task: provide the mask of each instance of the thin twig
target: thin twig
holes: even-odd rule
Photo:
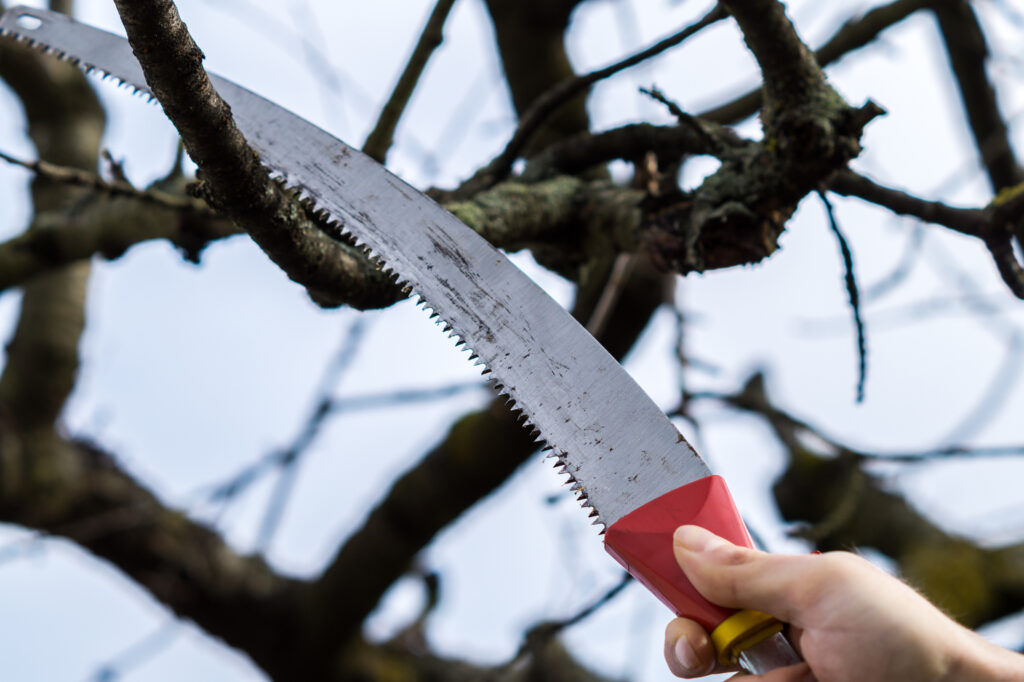
[[[844,279],[852,311],[857,337],[858,359],[858,379],[856,391],[856,402],[860,403],[864,400],[867,366],[866,334],[864,322],[862,316],[858,287],[854,272],[854,266],[852,252],[838,224],[832,204],[820,190],[818,194],[826,209],[831,229],[835,235],[839,244],[844,264]]]
[[[475,381],[430,388],[401,390],[350,396],[332,399],[326,408],[320,405],[314,414],[326,416],[331,414],[390,408],[397,405],[404,405],[441,400],[474,390],[483,390],[486,385],[480,381]],[[198,492],[207,502],[224,504],[234,499],[266,475],[282,467],[291,456],[291,448],[270,453],[239,471],[228,480]]]
[[[519,649],[513,658],[495,672],[494,679],[500,679],[525,659],[539,650],[562,631],[579,623],[615,598],[624,588],[632,582],[632,576],[624,572],[618,582],[598,598],[568,618],[560,620],[543,622],[531,628],[527,632]]]
[[[986,245],[997,267],[998,272],[1011,291],[1017,298],[1024,299],[1024,268],[1017,259],[1012,246],[1011,236],[1008,232],[1000,235],[993,234],[986,238]]]
[[[459,191],[460,196],[472,195],[495,184],[506,177],[517,159],[533,135],[550,115],[568,100],[597,82],[645,61],[681,43],[703,29],[725,18],[728,13],[717,4],[713,9],[697,22],[641,51],[608,66],[560,83],[538,97],[521,117],[516,130],[504,149],[498,156],[466,182]]]
[[[175,641],[182,630],[180,621],[173,619],[164,624],[156,630],[126,648],[120,653],[98,666],[95,672],[88,677],[88,682],[113,682],[124,676],[129,671],[149,661],[165,650]]]
[[[478,380],[431,388],[417,389],[408,389],[343,397],[333,400],[330,406],[331,411],[350,413],[356,411],[385,408],[403,405],[440,400],[476,390],[483,390],[487,385]]]
[[[362,151],[379,162],[383,163],[392,144],[395,130],[402,115],[430,57],[443,41],[443,27],[455,0],[438,0],[423,30],[416,46],[388,101],[383,108],[374,128],[365,141]]]
[[[345,373],[351,368],[365,336],[367,324],[365,315],[358,315],[349,327],[340,348],[322,377],[314,408],[302,429],[291,445],[276,455],[277,466],[280,472],[261,521],[257,537],[257,546],[260,551],[266,551],[279,525],[294,489],[301,460],[320,432],[331,411],[332,396]]]
[[[637,255],[629,253],[620,253],[615,260],[609,277],[586,326],[587,331],[593,336],[597,337],[601,336],[615,306],[620,298],[623,288],[627,282],[635,264]]]
[[[49,181],[64,184],[88,188],[96,192],[115,197],[131,198],[177,210],[182,210],[215,215],[215,211],[204,202],[188,197],[179,196],[153,189],[140,190],[123,181],[109,182],[93,173],[72,167],[58,165],[41,160],[29,161],[20,159],[0,151],[0,159],[10,164],[24,168]]]
[[[870,451],[848,445],[829,435],[822,430],[765,401],[753,401],[742,392],[734,394],[702,391],[685,393],[682,407],[670,413],[674,416],[685,410],[690,403],[701,400],[720,402],[736,409],[758,415],[772,423],[783,424],[789,429],[811,435],[822,442],[837,456],[845,456],[860,460],[879,461],[906,464],[918,464],[940,459],[971,458],[996,458],[1024,456],[1024,444],[1014,445],[979,446],[953,445],[937,448],[898,452]]]
[[[671,115],[675,117],[680,125],[686,126],[692,129],[698,137],[706,142],[709,148],[718,152],[723,148],[723,144],[702,125],[700,119],[684,111],[677,103],[670,99],[656,87],[640,88],[641,93],[660,103],[667,108]]]
[[[916,11],[934,4],[939,0],[896,0],[895,2],[875,8],[859,18],[848,21],[825,43],[814,52],[816,60],[823,68],[844,56],[873,42],[882,31],[901,22]],[[727,124],[735,123],[756,113],[761,106],[762,98],[761,88],[759,87],[730,101],[698,114],[703,119]]]
[[[879,299],[891,292],[908,278],[919,259],[925,238],[925,229],[921,223],[916,223],[907,236],[903,251],[897,263],[888,273],[866,288],[862,295],[862,299],[865,303]]]

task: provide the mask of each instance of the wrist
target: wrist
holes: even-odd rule
[[[948,682],[1018,682],[1024,679],[1024,655],[1000,647],[986,640],[975,633],[965,630],[958,656],[955,657],[947,678]]]

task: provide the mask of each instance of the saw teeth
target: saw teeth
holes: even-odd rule
[[[599,514],[588,501],[585,490],[572,474],[564,452],[547,443],[541,431],[529,420],[529,416],[520,408],[516,407],[516,401],[509,388],[492,376],[492,369],[471,349],[471,343],[464,339],[455,331],[453,325],[444,320],[444,311],[436,307],[415,291],[416,283],[401,279],[371,247],[357,234],[346,227],[344,218],[333,216],[328,209],[317,206],[316,198],[302,185],[290,183],[287,174],[272,168],[266,168],[271,179],[285,189],[293,192],[304,205],[308,204],[311,215],[324,224],[330,226],[350,243],[365,254],[372,266],[386,272],[387,276],[399,285],[404,295],[414,294],[418,296],[418,305],[429,311],[429,318],[444,324],[444,332],[459,339],[456,345],[470,351],[470,361],[482,366],[481,373],[506,399],[506,403],[516,411],[516,419],[528,427],[547,458],[556,458],[554,469],[565,476],[572,490],[578,497],[583,507],[591,509],[589,516],[593,518],[593,525],[603,526]],[[20,33],[4,29],[0,31],[0,36],[10,37],[79,67],[87,74],[98,74],[101,79],[113,81],[120,87],[126,87],[135,95],[141,94],[150,102],[157,102],[155,96],[144,86],[126,81],[115,75],[89,64],[84,64],[78,59]]]

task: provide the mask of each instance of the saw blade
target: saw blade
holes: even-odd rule
[[[237,125],[268,169],[319,209],[392,273],[397,285],[411,288],[423,306],[439,316],[497,378],[497,386],[526,416],[527,422],[551,448],[572,479],[584,505],[596,509],[599,522],[608,526],[646,502],[711,472],[666,416],[612,356],[580,324],[498,250],[431,199],[389,172],[380,164],[291,112],[229,81],[211,74],[211,82],[231,107]],[[112,77],[146,94],[151,94],[127,39],[76,22],[61,14],[16,6],[0,17],[0,32]]]

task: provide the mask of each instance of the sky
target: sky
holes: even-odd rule
[[[67,431],[96,438],[167,502],[217,526],[240,552],[254,550],[274,479],[266,478],[225,509],[204,502],[211,487],[294,439],[308,416],[322,376],[355,323],[362,327],[363,344],[333,391],[343,398],[475,381],[479,374],[411,302],[369,315],[320,310],[246,239],[236,238],[207,248],[200,268],[186,263],[167,244],[140,245],[115,262],[97,262],[91,286],[81,379],[64,415]],[[783,237],[781,251],[760,265],[682,278],[677,287],[688,353],[702,362],[685,375],[691,390],[734,390],[756,368],[767,367],[769,391],[789,410],[852,445],[894,452],[961,443],[1008,445],[1024,443],[1018,417],[1024,410],[1019,348],[1024,314],[1008,293],[979,243],[836,197],[837,216],[852,246],[861,287],[868,293],[891,274],[916,239],[922,255],[898,288],[866,302],[869,371],[866,402],[855,404],[856,356],[839,252],[819,201],[806,200]],[[437,652],[493,665],[512,657],[526,628],[540,620],[571,615],[617,582],[619,570],[549,464],[539,457],[437,539],[420,559],[443,576],[441,602],[429,621],[428,638]],[[141,590],[71,544],[0,525],[0,651],[5,680],[89,680],[112,668],[132,682],[266,679],[242,656],[173,618]],[[213,71],[248,86],[358,146],[370,129],[433,3],[422,0],[357,2],[183,0],[177,4]],[[890,112],[869,126],[855,168],[882,182],[959,205],[982,205],[989,199],[930,17],[917,16],[884,35],[879,44],[829,68],[829,79],[853,105],[870,97]],[[290,505],[265,553],[276,568],[290,575],[313,576],[378,499],[389,482],[443,435],[451,417],[486,402],[489,394],[477,388],[436,403],[345,413],[330,421],[305,458]],[[418,187],[453,185],[500,150],[515,124],[481,0],[459,0],[399,130],[388,167]],[[653,62],[597,86],[588,102],[595,131],[641,119],[668,124],[667,114],[636,91],[653,83],[688,110],[697,111],[757,84],[757,69],[734,27],[723,23]],[[1020,459],[882,467],[877,472],[946,528],[996,545],[1024,538],[1024,503],[1016,485],[1024,470]],[[730,485],[741,511],[773,551],[806,551],[787,535],[770,498],[770,482],[783,466],[782,454],[761,423],[709,405],[701,408],[702,432],[679,426]],[[669,614],[649,595],[636,585],[565,636],[579,658],[609,675],[651,682],[672,679],[661,661],[661,633]],[[574,68],[586,72],[632,52],[704,14],[710,4],[688,0],[592,0],[574,15],[568,43]],[[158,109],[109,84],[96,84],[111,116],[105,144],[138,185],[165,174],[172,161],[177,137]],[[1009,57],[1024,28],[1003,3],[987,0],[976,5],[996,39],[991,70],[1019,148],[1024,95],[1021,64]],[[657,402],[670,408],[678,397],[675,314],[663,310],[625,365]],[[806,41],[817,45],[847,18],[879,2],[788,3]],[[417,613],[424,595],[416,580],[404,579],[393,588],[366,627],[371,636],[384,639]],[[24,171],[0,166],[0,239],[15,235],[28,219]],[[32,156],[13,97],[0,87],[0,150],[24,157]],[[565,305],[573,298],[569,284],[518,255],[514,260]],[[112,2],[78,0],[80,19],[119,31]],[[12,291],[0,295],[0,333],[8,337],[19,300]],[[1024,642],[1020,618],[988,631],[1001,644]],[[696,186],[714,165],[698,160],[682,176],[684,186]],[[757,121],[747,121],[740,132],[757,137]]]

